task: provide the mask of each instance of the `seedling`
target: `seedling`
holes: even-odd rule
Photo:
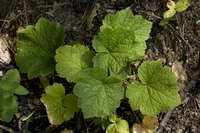
[[[169,9],[168,11],[164,12],[163,17],[163,19],[160,23],[161,27],[162,26],[166,24],[168,24],[169,20],[177,13],[175,12],[182,12],[186,10],[187,10],[187,9],[190,5],[190,0],[178,0],[178,1],[176,4],[174,1],[170,0],[167,2],[167,6]]]

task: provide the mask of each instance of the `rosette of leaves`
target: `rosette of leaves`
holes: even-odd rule
[[[44,105],[45,105],[50,123],[54,125],[59,125],[63,123],[64,121],[68,121],[69,120],[73,117],[75,112],[79,111],[79,109],[77,106],[77,98],[75,95],[71,94],[65,94],[65,89],[63,85],[61,84],[55,83],[51,86],[49,86],[45,88],[45,94],[42,94],[41,100]]]
[[[120,106],[120,101],[124,96],[124,89],[122,85],[122,81],[117,78],[107,76],[107,72],[103,69],[97,68],[88,68],[82,72],[80,79],[77,82],[75,86],[73,91],[74,93],[78,98],[78,105],[81,109],[84,115],[84,118],[100,117],[104,117],[109,115],[115,112],[116,108]]]
[[[14,95],[27,95],[28,93],[28,92],[24,87],[20,85],[20,77],[19,72],[15,69],[11,70],[9,70],[3,77],[1,81],[0,79],[0,120],[7,122],[10,122],[12,119],[14,114],[18,112],[18,104],[17,97]]]
[[[138,110],[138,109],[144,114],[150,115],[152,116],[157,115],[160,111],[167,110],[176,106],[180,104],[181,103],[179,94],[178,93],[178,87],[176,86],[176,82],[177,80],[173,72],[167,67],[163,67],[161,62],[159,61],[154,61],[148,62],[149,61],[142,63],[143,64],[139,67],[138,74],[140,81],[137,81],[133,82],[127,86],[126,96],[129,98],[129,102],[133,110]]]
[[[67,45],[63,46],[58,49],[57,49],[55,58],[57,63],[56,66],[56,70],[58,73],[60,77],[64,77],[65,78],[70,82],[75,82],[79,79],[80,75],[84,69],[88,68],[93,66],[92,59],[94,55],[94,53],[93,52],[89,50],[89,48],[80,44],[74,44],[73,46]]]
[[[56,49],[60,46],[64,44],[64,36],[65,38],[64,29],[61,27],[57,27],[56,24],[44,18],[40,18],[35,26],[27,26],[26,29],[21,30],[18,34],[18,52],[16,55],[16,62],[19,67],[21,72],[26,73],[28,73],[28,78],[30,79],[34,78],[38,76],[45,76],[51,73],[55,70],[55,62],[54,57],[56,53]]]
[[[122,77],[126,76],[127,74],[127,69],[128,63],[136,61],[144,56],[146,47],[145,41],[149,38],[149,34],[151,30],[152,24],[150,21],[148,21],[140,16],[136,15],[136,16],[133,15],[131,10],[129,9],[123,9],[125,10],[118,11],[115,15],[109,14],[107,15],[103,21],[103,25],[100,27],[100,31],[99,33],[92,41],[94,49],[96,50],[97,54],[93,59],[94,65],[94,67],[99,67],[105,69],[111,75]]]

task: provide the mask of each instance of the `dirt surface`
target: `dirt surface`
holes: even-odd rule
[[[4,8],[0,8],[0,35],[7,35],[10,42],[9,49],[12,56],[12,62],[9,64],[4,64],[0,63],[0,70],[4,72],[12,68],[17,68],[15,64],[14,57],[17,45],[16,33],[19,28],[28,25],[34,25],[41,16],[49,19],[64,27],[66,35],[66,43],[74,42],[79,42],[90,47],[91,49],[91,39],[98,33],[99,28],[102,24],[102,20],[107,13],[114,13],[118,10],[127,8],[131,8],[134,14],[141,15],[145,18],[153,22],[153,25],[150,38],[147,42],[147,47],[145,60],[162,60],[164,64],[172,67],[177,62],[181,62],[182,68],[181,74],[186,72],[186,78],[180,80],[181,87],[180,92],[182,103],[181,105],[167,112],[161,112],[158,116],[158,118],[160,125],[156,132],[163,133],[200,133],[200,73],[200,4],[200,0],[192,0],[191,5],[187,10],[181,13],[177,13],[169,23],[169,24],[162,27],[158,25],[161,20],[163,12],[167,10],[166,5],[167,0],[84,0],[15,0],[11,1],[7,0],[0,0],[0,5]],[[97,120],[84,120],[81,113],[76,114],[75,118],[59,126],[50,126],[47,118],[45,109],[39,100],[41,95],[44,91],[39,83],[39,79],[28,80],[26,74],[22,75],[22,83],[31,93],[27,96],[19,97],[19,112],[11,123],[0,122],[0,132],[6,132],[2,129],[1,125],[7,128],[7,131],[12,130],[11,132],[26,132],[30,131],[31,133],[42,132],[59,132],[64,129],[70,129],[78,133],[102,133],[104,131],[98,123]],[[129,121],[130,126],[134,123],[142,120],[137,118],[141,113],[131,111],[129,106],[126,101],[122,101],[122,105],[118,110],[118,115]],[[55,82],[65,83],[64,85],[72,88],[73,84],[66,83],[66,81],[55,76],[56,77],[50,77],[50,82]],[[129,113],[122,114],[122,112],[127,112]]]

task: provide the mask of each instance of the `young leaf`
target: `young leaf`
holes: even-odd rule
[[[17,69],[14,69],[7,71],[5,75],[3,76],[2,80],[12,82],[20,83],[20,77],[19,73]]]
[[[24,95],[28,94],[28,90],[27,90],[22,86],[20,84],[20,77],[19,73],[17,69],[13,69],[6,72],[8,73],[5,74],[0,82],[0,90],[6,91],[10,93],[11,94],[15,94],[13,93],[20,95]],[[22,94],[15,93],[18,92],[21,91],[21,93],[24,93]]]
[[[121,74],[126,66],[128,62],[135,61],[139,59],[144,56],[145,51],[146,47],[145,41],[149,38],[149,34],[152,26],[152,23],[144,19],[140,16],[134,16],[131,11],[130,9],[124,9],[126,10],[118,11],[115,16],[110,14],[105,17],[103,24],[100,28],[100,32],[93,40],[93,46],[96,51],[98,54],[93,58],[94,66],[102,68],[109,71],[111,75],[114,74]]]
[[[48,86],[45,90],[46,93],[44,94],[42,94],[41,100],[44,105],[45,105],[50,123],[54,125],[58,125],[63,123],[63,122],[68,120],[72,118],[75,115],[73,114],[79,110],[77,107],[77,97],[71,94],[69,94],[65,95],[65,89],[63,85],[56,83],[55,82],[52,86]]]
[[[141,82],[136,81],[128,85],[126,95],[129,99],[129,102],[133,110],[135,110],[140,109],[140,110],[143,114],[152,115],[152,116],[157,115],[160,111],[165,110],[167,110],[180,104],[181,103],[180,98],[178,93],[178,89],[176,85],[176,78],[172,71],[167,67],[163,67],[161,62],[157,61],[154,61],[150,62],[144,62],[139,68],[138,72],[138,76]]]
[[[29,93],[27,89],[20,85],[21,86],[17,86],[19,87],[15,89],[14,92],[15,94],[20,95],[27,95]]]
[[[127,121],[120,118],[117,118],[116,121],[112,121],[113,123],[108,126],[106,130],[106,133],[129,133],[129,125]]]
[[[167,11],[163,14],[163,16],[164,20],[172,18],[176,13],[176,10],[175,9],[171,9]]]
[[[111,114],[115,112],[116,108],[120,106],[120,101],[124,96],[124,89],[120,80],[115,78],[107,77],[107,73],[102,69],[96,68],[90,68],[88,69],[84,70],[80,80],[79,79],[73,90],[74,94],[78,96],[78,106],[81,108],[85,118],[98,117],[103,117]]]
[[[76,82],[79,78],[82,71],[83,70],[87,68],[92,67],[92,62],[93,52],[89,50],[90,49],[80,44],[76,44],[72,46],[65,45],[67,46],[59,47],[61,48],[57,49],[55,58],[57,63],[56,66],[56,70],[58,73],[60,77],[64,77],[65,78],[69,81],[72,82]]]
[[[169,20],[176,14],[176,11],[181,12],[187,9],[190,5],[190,0],[178,0],[178,1],[176,4],[174,1],[170,0],[167,2],[167,6],[169,9],[168,11],[164,12],[163,17],[165,19],[161,20],[162,21],[158,24],[161,26],[165,26],[163,25],[168,24]]]
[[[176,11],[181,12],[185,11],[190,5],[190,0],[178,0],[178,1],[175,6]]]
[[[17,97],[12,94],[8,93],[10,92],[4,91],[3,92],[0,88],[0,119],[1,121],[10,122],[12,119],[14,114],[17,113],[18,109],[18,106]]]
[[[24,95],[28,94],[28,90],[27,90],[22,86],[20,84],[20,77],[19,72],[15,69],[11,70],[10,70],[5,74],[0,82],[0,120],[4,121],[9,122],[11,121],[13,116],[18,110],[18,106],[17,97],[13,95],[15,94],[13,93],[20,95]]]
[[[162,21],[158,24],[161,26],[165,26],[164,25],[168,24],[169,20],[176,14],[175,6],[175,2],[171,0],[169,0],[167,3],[167,8],[168,6],[169,10],[165,11],[163,15],[163,20],[160,20]]]
[[[26,29],[23,30],[18,33],[18,52],[16,56],[16,62],[19,67],[21,72],[26,73],[28,73],[29,80],[36,77],[39,76],[45,76],[53,72],[55,68],[55,63],[54,58],[56,51],[56,49],[60,46],[64,44],[64,39],[65,35],[64,33],[64,29],[60,27],[57,27],[56,24],[46,19],[42,18],[40,19],[39,19],[35,27],[31,26],[27,26]]]

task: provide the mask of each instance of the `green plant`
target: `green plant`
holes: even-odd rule
[[[0,81],[0,120],[7,122],[9,122],[11,121],[14,114],[18,112],[18,104],[17,97],[14,95],[27,95],[28,93],[28,92],[24,87],[20,85],[20,77],[19,72],[15,69],[7,71],[7,72]]]
[[[163,19],[160,23],[161,27],[162,26],[166,24],[168,24],[169,20],[177,13],[175,12],[182,12],[186,10],[190,5],[190,0],[178,0],[178,1],[176,4],[174,1],[170,0],[167,2],[167,6],[169,9],[168,11],[164,12],[163,17]]]
[[[73,117],[74,113],[80,110],[83,112],[84,118],[105,118],[115,113],[120,104],[121,101],[126,95],[133,110],[137,110],[140,109],[142,113],[150,115],[155,115],[162,111],[178,105],[180,101],[176,84],[176,79],[174,75],[168,67],[163,67],[161,62],[157,61],[147,62],[142,63],[138,71],[138,76],[140,80],[127,85],[122,81],[131,75],[130,64],[134,63],[145,56],[146,45],[145,41],[149,38],[149,34],[151,30],[152,23],[139,16],[134,16],[129,8],[121,11],[118,11],[115,15],[109,14],[104,19],[98,35],[93,38],[92,45],[95,51],[95,53],[88,48],[78,43],[71,45],[70,44],[62,46],[64,37],[62,28],[57,28],[55,24],[44,19],[40,19],[36,25],[36,27],[29,26],[24,30],[19,33],[19,51],[16,57],[17,64],[22,72],[27,72],[30,79],[39,76],[44,76],[53,72],[55,67],[59,76],[67,79],[68,82],[74,82],[73,94],[69,93],[65,94],[65,89],[61,84],[55,83],[51,86],[48,86],[45,90],[46,93],[42,95],[41,100],[46,107],[49,120],[51,124],[59,125]],[[109,126],[107,132],[110,130],[114,131],[118,131],[122,128],[115,128],[124,124],[127,129],[127,122],[118,118]],[[31,61],[26,62],[26,60],[34,59]],[[42,54],[35,54],[39,52]]]

